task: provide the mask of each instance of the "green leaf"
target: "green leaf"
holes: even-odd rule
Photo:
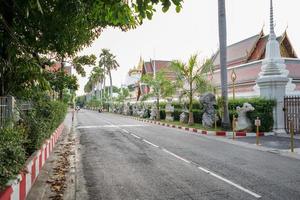
[[[179,6],[176,6],[176,11],[178,14],[181,10],[181,6],[177,5]]]
[[[36,2],[39,10],[43,15],[43,11],[40,3],[39,0],[36,1],[38,2]]]

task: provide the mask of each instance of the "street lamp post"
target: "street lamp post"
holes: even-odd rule
[[[231,75],[232,85],[232,91],[233,99],[235,99],[235,82],[237,78],[237,76],[233,68],[232,71]]]

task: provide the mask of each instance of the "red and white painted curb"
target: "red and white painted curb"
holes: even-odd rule
[[[135,119],[141,121],[155,124],[179,129],[184,130],[191,132],[196,133],[207,135],[216,136],[232,137],[233,136],[233,132],[231,131],[212,131],[202,130],[194,128],[190,128],[178,125],[170,124],[169,124],[165,122],[156,121],[152,120],[144,119],[133,117]],[[240,131],[241,132],[234,132],[236,137],[253,137],[257,135],[255,134],[257,133]],[[260,131],[259,136],[265,136],[274,135],[274,133],[272,132],[261,132]]]
[[[61,134],[64,127],[64,126],[62,123],[54,132],[49,139],[45,141],[40,150],[35,151],[33,154],[25,163],[25,167],[22,172],[18,175],[17,179],[13,180],[8,183],[8,186],[4,191],[0,192],[0,200],[25,200],[27,195],[39,174],[42,168],[53,149],[58,139]]]

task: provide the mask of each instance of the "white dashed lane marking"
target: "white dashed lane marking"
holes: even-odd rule
[[[140,139],[142,138],[132,133],[131,134],[132,136],[138,139]]]
[[[163,151],[181,160],[185,162],[190,164],[191,162],[173,153],[165,149],[162,149]]]
[[[149,126],[147,125],[132,124],[128,125],[117,125],[112,124],[108,125],[99,125],[83,126],[79,126],[75,128],[80,129],[84,129],[99,128],[112,128],[127,127],[140,127]]]
[[[141,140],[149,144],[150,145],[151,145],[153,146],[157,148],[160,147],[144,139]]]
[[[162,149],[165,152],[180,160],[192,165],[197,166],[198,169],[206,173],[207,174],[212,176],[226,183],[231,185],[244,192],[247,193],[256,198],[261,198],[262,196],[252,191],[247,189],[242,186],[231,181],[203,167],[199,166],[199,164],[192,162],[168,150],[163,148],[161,148],[157,145],[134,134],[120,127],[135,127],[148,126],[146,125],[117,125],[110,123],[112,122],[106,121],[111,125],[95,126],[80,126],[76,128],[100,128],[105,127],[105,128],[109,127],[114,128],[119,128],[124,132],[131,135],[136,138],[154,147]]]
[[[198,169],[201,169],[199,170],[203,171],[208,174],[215,177],[216,178],[225,182],[245,192],[255,197],[255,198],[259,198],[263,197],[261,196],[260,195],[245,188],[240,185],[237,184],[219,175],[213,172],[212,172],[209,170],[199,166]]]

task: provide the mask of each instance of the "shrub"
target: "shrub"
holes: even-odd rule
[[[162,109],[160,111],[160,118],[161,120],[165,119],[166,115],[165,111],[166,110]]]
[[[39,149],[43,142],[50,137],[53,132],[59,125],[65,117],[67,110],[67,106],[65,103],[57,101],[47,101],[39,101],[34,104],[34,107],[28,114],[24,115],[25,125],[28,139],[26,145],[25,144],[26,151],[29,155],[35,151],[35,150]]]
[[[194,122],[197,123],[202,123],[202,116],[203,114],[202,109],[202,105],[198,102],[195,99],[193,102],[193,112],[192,110],[194,117]],[[176,102],[172,102],[172,106],[174,106],[174,111],[173,116],[175,121],[179,121],[180,119],[180,114],[182,113],[183,105],[182,103]],[[161,102],[159,108],[160,106],[160,119],[165,119],[165,108],[166,102]],[[186,105],[187,107],[188,109],[188,105]]]
[[[258,117],[260,118],[261,122],[260,131],[267,132],[272,130],[273,125],[274,121],[273,116],[273,106],[274,108],[276,102],[273,100],[269,100],[262,98],[239,98],[239,99],[232,100],[234,99],[229,99],[228,106],[229,111],[230,119],[232,122],[233,115],[238,116],[236,112],[236,107],[239,106],[243,106],[243,103],[249,102],[255,109],[254,111],[250,112],[247,113],[247,116],[254,125],[254,120]],[[221,108],[220,102],[218,101],[219,108]],[[253,132],[255,127],[253,125]]]
[[[194,123],[198,123],[202,124],[202,119],[203,111],[202,110],[194,109],[193,111],[192,109],[194,119]]]
[[[177,121],[181,120],[180,119],[180,114],[182,113],[182,109],[176,109],[175,107],[173,115],[174,116],[174,120]]]
[[[5,188],[5,184],[11,179],[14,179],[19,173],[23,166],[25,162],[26,157],[24,147],[25,137],[25,133],[23,128],[19,127],[14,128],[10,127],[8,127],[0,129],[0,191],[1,191]]]

